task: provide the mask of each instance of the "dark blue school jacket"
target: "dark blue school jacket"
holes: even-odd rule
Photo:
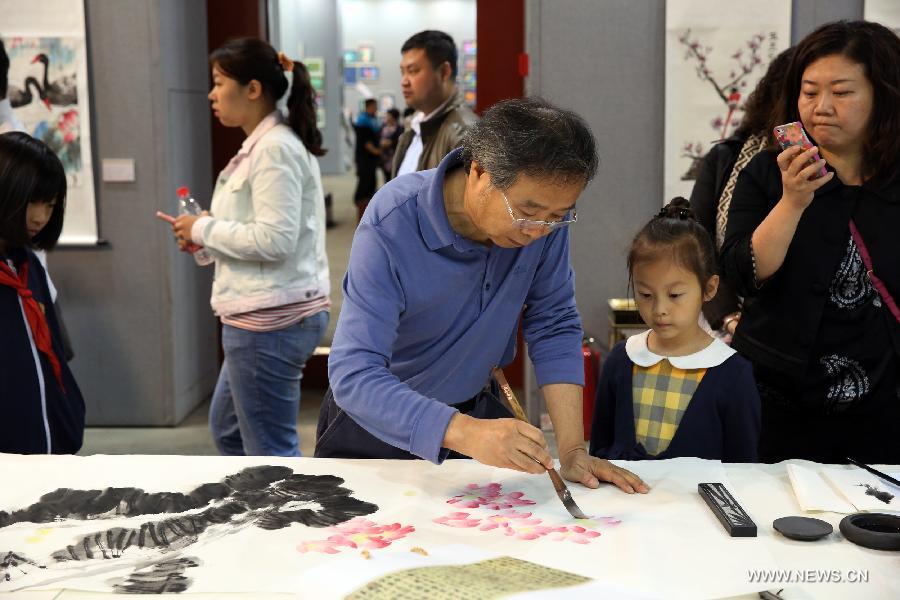
[[[59,326],[52,303],[44,269],[35,255],[27,249],[12,249],[4,256],[0,255],[0,260],[12,259],[18,271],[26,259],[29,263],[28,286],[36,300],[45,307],[45,314],[51,334],[54,351],[60,362],[65,393],[60,388],[49,360],[43,353],[38,352],[40,366],[36,364],[26,323],[17,292],[9,286],[0,285],[0,452],[28,454],[48,453],[61,454],[78,452],[82,444],[85,408],[81,393],[65,361]],[[45,388],[43,396],[39,385],[38,368],[42,371]]]
[[[667,449],[652,457],[636,439],[632,387],[633,362],[628,358],[624,341],[616,345],[605,361],[598,387],[591,431],[590,454],[601,458],[626,460],[663,459],[679,457],[693,457],[731,462],[758,462],[757,452],[761,415],[759,394],[753,377],[751,364],[736,353],[717,366],[709,368],[697,388]]]

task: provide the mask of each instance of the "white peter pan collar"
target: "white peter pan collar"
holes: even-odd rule
[[[625,349],[628,356],[634,363],[642,367],[651,367],[666,358],[674,367],[681,369],[690,369],[711,368],[721,364],[737,352],[732,348],[717,338],[704,349],[689,355],[673,357],[667,357],[656,354],[649,350],[647,340],[651,330],[632,336],[626,341]]]

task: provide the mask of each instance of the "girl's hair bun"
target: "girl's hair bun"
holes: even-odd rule
[[[680,196],[674,198],[656,214],[656,218],[661,218],[683,220],[697,220],[688,200]]]

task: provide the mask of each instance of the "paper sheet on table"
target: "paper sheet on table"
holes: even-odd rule
[[[837,492],[821,474],[818,469],[807,467],[789,462],[786,466],[795,497],[802,511],[823,511],[849,514],[856,512],[854,506]]]
[[[900,488],[860,468],[852,467],[848,468],[826,468],[822,470],[823,474],[831,483],[858,511],[888,512],[900,511]]]
[[[322,599],[336,597],[328,585],[314,585],[308,574],[318,567],[326,582],[343,581],[366,568],[376,578],[394,557],[434,564],[433,549],[455,545],[475,546],[483,555],[508,557],[586,577],[648,597],[709,598],[755,591],[745,570],[777,568],[764,538],[730,538],[697,493],[698,482],[729,482],[721,462],[680,459],[625,464],[652,486],[652,493],[629,495],[607,484],[595,491],[571,483],[572,497],[592,519],[589,524],[571,518],[559,501],[548,478],[487,467],[471,461],[448,461],[439,467],[423,461],[362,461],[319,459],[125,456],[61,457],[0,455],[0,472],[16,485],[0,486],[0,511],[20,511],[56,489],[99,490],[109,487],[139,488],[140,493],[188,494],[199,485],[220,482],[248,468],[288,467],[298,477],[338,476],[352,497],[376,505],[352,531],[335,527],[313,527],[295,523],[282,528],[267,528],[279,515],[308,510],[316,512],[336,500],[345,503],[332,484],[296,489],[321,498],[291,497],[291,485],[283,489],[283,508],[251,510],[243,509],[229,522],[210,526],[193,541],[170,552],[132,546],[114,561],[101,558],[110,537],[106,535],[171,517],[172,513],[125,516],[114,511],[86,519],[68,518],[37,523],[25,519],[0,528],[0,549],[19,551],[43,567],[27,567],[27,572],[14,571],[11,581],[0,581],[0,592],[60,588],[110,592],[144,563],[188,557],[198,564],[185,568],[186,593],[294,592]],[[502,502],[472,503],[469,485],[502,488]],[[91,541],[94,558],[60,562],[51,558],[70,544],[79,557],[83,540]],[[695,564],[702,564],[710,576],[696,577]],[[237,501],[232,492],[218,507]],[[414,554],[416,546],[428,551],[427,558]],[[650,564],[655,577],[646,576]]]

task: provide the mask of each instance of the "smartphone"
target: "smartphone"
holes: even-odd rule
[[[805,150],[813,146],[802,126],[801,122],[798,121],[776,126],[773,130],[775,137],[783,150],[791,146],[798,145]],[[821,168],[811,179],[815,179],[826,175],[827,171],[824,165]],[[813,164],[820,160],[820,155],[816,152],[807,164]]]
[[[155,217],[159,219],[168,223],[173,224],[176,219],[170,215],[167,214],[160,211],[156,211]],[[187,251],[192,254],[200,250],[201,246],[193,243],[189,243],[185,249]]]
[[[164,221],[171,224],[175,223],[175,218],[167,214],[160,211],[156,211],[155,217]]]

